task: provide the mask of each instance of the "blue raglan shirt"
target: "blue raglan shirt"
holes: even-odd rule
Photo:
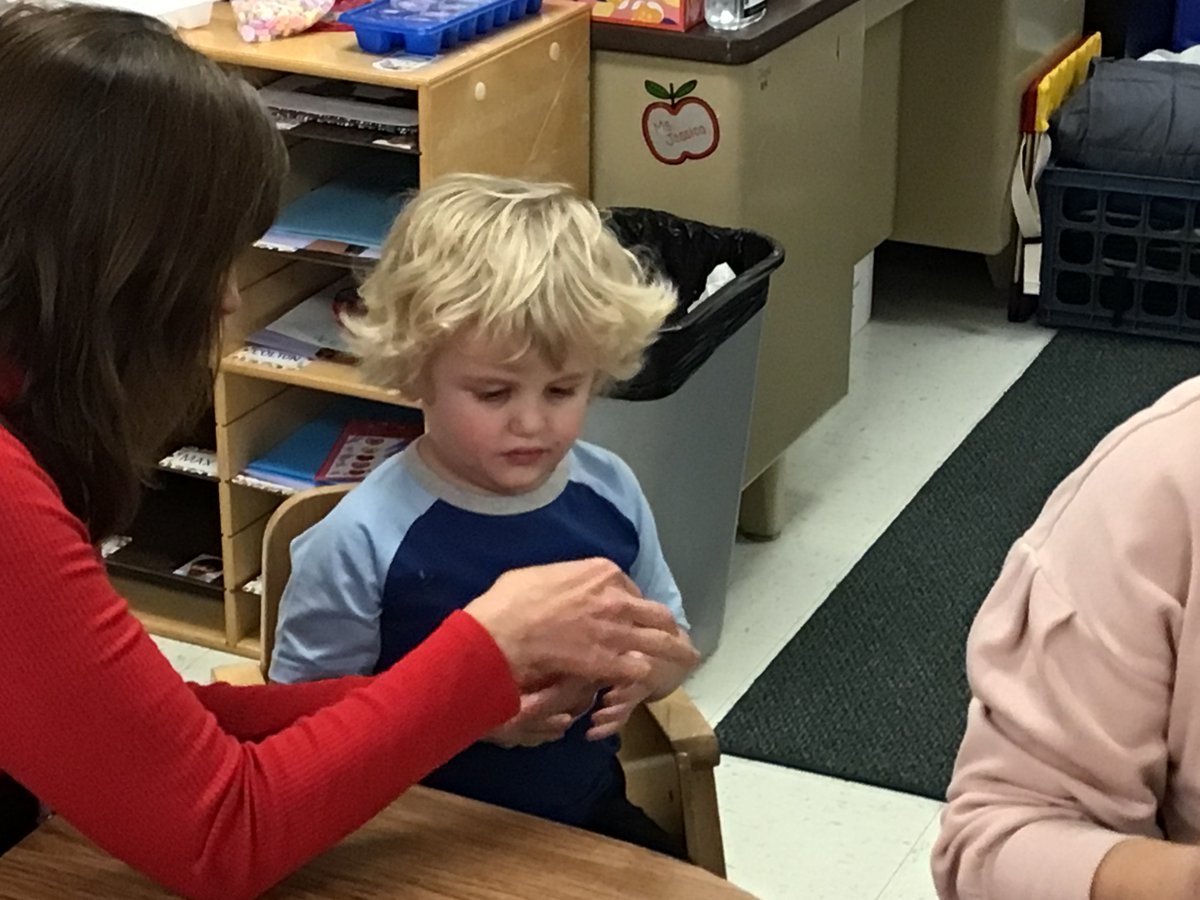
[[[292,544],[293,571],[282,600],[270,678],[283,683],[383,671],[425,639],[447,616],[487,590],[502,573],[515,568],[598,556],[611,559],[632,578],[646,597],[668,605],[680,626],[687,627],[678,589],[662,555],[652,514],[631,470],[621,459],[601,448],[578,441],[546,484],[534,492],[516,497],[481,496],[445,482],[423,463],[414,445],[382,465],[320,522]],[[597,798],[615,786],[618,739],[586,742],[591,715],[581,717],[562,740],[532,748],[505,749],[483,742],[469,748],[424,780],[430,786],[570,824],[583,823]]]

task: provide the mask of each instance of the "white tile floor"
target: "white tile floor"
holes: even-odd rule
[[[1052,337],[1032,324],[1011,325],[988,286],[981,259],[903,251],[892,248],[879,260],[874,317],[853,343],[850,394],[795,444],[785,459],[785,528],[779,540],[768,544],[739,544],[735,552],[722,644],[685,687],[710,721],[718,722],[932,474]],[[765,900],[934,900],[927,865],[941,805],[929,800],[752,761],[726,757],[717,773],[730,879]],[[178,669],[191,679],[206,681],[211,667],[237,658],[178,642],[156,639]]]

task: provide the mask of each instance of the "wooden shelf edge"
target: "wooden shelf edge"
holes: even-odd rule
[[[190,643],[225,652],[232,652],[226,641],[224,628],[209,628],[200,624],[181,620],[139,609],[135,606],[131,606],[131,610],[148,632],[157,636]]]
[[[254,363],[227,356],[220,361],[220,370],[222,374],[253,378],[345,396],[359,398],[399,406],[419,408],[417,404],[394,391],[363,383],[358,377],[357,369],[346,365],[317,360],[297,369],[275,368],[267,365]]]
[[[232,651],[233,652],[254,659],[260,659],[262,652],[262,644],[261,639],[257,636],[252,637],[248,636],[239,641]]]

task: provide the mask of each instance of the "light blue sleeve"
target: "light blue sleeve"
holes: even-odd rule
[[[291,542],[292,573],[282,596],[269,674],[270,680],[285,683],[315,680],[353,674],[371,674],[378,660],[381,642],[379,623],[387,572],[408,529],[422,509],[414,507],[395,458],[350,492],[327,517]]]
[[[632,520],[638,532],[640,541],[639,553],[631,571],[631,576],[645,597],[667,605],[679,626],[685,629],[690,628],[683,606],[681,594],[671,571],[663,555],[653,514],[645,497],[635,480],[632,487],[636,492],[636,504]]]
[[[583,478],[608,498],[632,523],[639,536],[639,551],[630,572],[631,577],[646,598],[662,603],[670,609],[678,625],[690,630],[679,589],[663,554],[653,513],[635,475],[626,462],[611,452],[594,445],[578,442],[575,449],[576,463]]]

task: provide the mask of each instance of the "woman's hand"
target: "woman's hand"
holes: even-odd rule
[[[520,713],[486,736],[484,740],[508,748],[520,746],[531,747],[561,739],[574,721],[590,709],[594,703],[597,690],[595,685],[578,679],[563,679],[531,693],[522,694]]]
[[[689,668],[697,663],[698,654],[676,625],[670,611],[661,604],[641,599],[637,587],[608,559],[589,559],[514,570],[502,575],[489,590],[464,608],[489,632],[507,658],[517,684],[529,690],[566,675],[602,684],[645,682],[652,675],[652,658]]]

